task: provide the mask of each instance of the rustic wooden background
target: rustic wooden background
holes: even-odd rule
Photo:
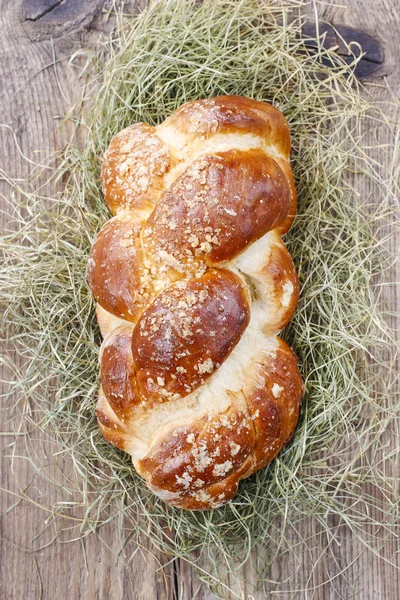
[[[0,599],[7,600],[53,599],[144,600],[204,600],[213,598],[186,563],[169,559],[142,547],[130,559],[116,560],[117,547],[110,528],[102,528],[99,535],[90,535],[84,543],[53,541],[54,531],[50,528],[35,540],[35,534],[44,527],[48,515],[32,503],[22,502],[10,510],[19,499],[8,492],[19,493],[33,478],[32,466],[25,460],[11,461],[10,455],[15,439],[1,436],[2,455],[0,513],[1,540],[0,561]],[[110,29],[112,22],[106,19],[104,10],[111,2],[104,0],[0,0],[0,82],[0,122],[12,128],[0,127],[1,167],[13,177],[27,177],[31,167],[17,149],[16,141],[25,156],[39,160],[62,146],[57,116],[64,115],[79,94],[79,81],[67,62],[73,52],[82,47],[93,47],[100,35]],[[333,600],[357,597],[363,600],[398,600],[400,596],[400,572],[383,559],[365,555],[349,532],[344,532],[337,553],[337,564],[333,571],[324,563],[313,565],[311,555],[300,555],[297,562],[304,574],[313,573],[308,592],[279,593],[279,586],[271,586],[271,598]],[[381,43],[385,57],[383,66],[373,77],[379,82],[386,78],[396,94],[400,95],[400,49],[399,44],[400,0],[328,0],[318,7],[319,14],[326,20],[339,24],[345,24],[369,33]],[[250,588],[245,581],[253,576],[248,570],[242,573],[242,590],[225,597],[252,600]],[[295,565],[287,562],[275,565],[270,578],[280,582]],[[33,482],[38,495],[46,495],[46,482],[38,478]],[[335,571],[336,577],[326,584],[326,574]],[[396,307],[396,295],[394,287],[389,298]],[[384,92],[376,88],[376,100],[382,100]],[[142,0],[131,4],[140,9],[146,2]],[[386,557],[393,553],[392,547],[383,550]],[[266,598],[265,594],[254,594],[254,599]],[[341,569],[349,565],[349,569],[341,575]],[[46,452],[41,445],[37,452]],[[305,525],[304,536],[310,533]]]

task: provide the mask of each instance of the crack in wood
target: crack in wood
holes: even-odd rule
[[[41,10],[40,7],[36,7],[36,11],[40,10],[42,11],[37,14],[34,13],[30,16],[26,15],[25,18],[26,20],[35,22],[39,20],[45,16],[59,6],[65,2],[65,0],[58,0],[51,2],[51,4],[47,6],[43,6]],[[34,6],[34,10],[35,12],[35,7]],[[47,2],[44,3],[47,4]]]
[[[173,585],[172,589],[173,595],[173,600],[179,600],[179,588],[178,567],[178,563],[176,558],[173,562],[172,577],[173,575]]]
[[[355,67],[354,72],[357,77],[364,78],[369,76],[381,67],[384,61],[383,51],[378,41],[364,32],[345,25],[337,25],[319,22],[318,30],[314,22],[307,22],[303,28],[304,42],[306,47],[313,50],[317,50],[319,45],[327,49],[334,49],[335,53],[340,56],[348,64],[352,64],[355,58],[361,58]],[[323,55],[321,59],[322,63],[328,66],[335,66],[328,55]]]

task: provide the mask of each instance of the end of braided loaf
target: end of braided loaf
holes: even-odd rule
[[[159,126],[136,123],[114,136],[101,167],[105,200],[114,215],[99,232],[89,259],[89,284],[98,303],[97,317],[104,340],[100,352],[101,382],[97,412],[99,428],[111,443],[131,454],[135,466],[153,492],[174,506],[187,509],[212,509],[229,501],[236,493],[239,481],[268,464],[289,440],[297,423],[302,385],[295,354],[277,335],[292,317],[298,300],[299,286],[293,263],[281,237],[290,227],[296,211],[296,194],[289,162],[290,142],[289,127],[283,115],[269,104],[237,96],[225,96],[185,103]]]

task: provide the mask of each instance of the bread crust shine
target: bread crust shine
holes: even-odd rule
[[[135,467],[154,493],[174,506],[194,510],[213,509],[233,499],[240,481],[271,462],[291,437],[297,422],[303,386],[295,354],[277,335],[292,317],[299,297],[299,284],[293,263],[281,237],[289,228],[296,212],[296,194],[289,161],[290,141],[289,126],[281,113],[269,104],[237,96],[224,96],[185,103],[156,128],[140,122],[115,135],[105,155],[102,171],[104,198],[114,217],[104,225],[93,245],[88,268],[89,284],[98,303],[97,317],[104,340],[100,352],[101,386],[97,408],[98,425],[109,442],[131,454]]]

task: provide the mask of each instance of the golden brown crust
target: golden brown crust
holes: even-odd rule
[[[278,157],[275,158],[282,170],[287,181],[288,185],[290,189],[290,207],[287,215],[285,219],[282,223],[277,226],[276,230],[281,236],[288,232],[293,223],[296,214],[297,208],[297,195],[292,171],[291,167],[288,161]]]
[[[265,265],[260,274],[270,297],[270,303],[276,302],[280,307],[277,311],[275,320],[271,319],[268,325],[266,332],[281,331],[293,316],[297,305],[300,291],[300,287],[297,275],[290,255],[283,243],[279,244],[272,244],[272,248],[270,261]]]
[[[243,391],[245,402],[242,410],[232,409],[211,419],[206,417],[189,427],[179,427],[171,430],[153,446],[151,453],[137,463],[137,467],[155,493],[167,493],[171,504],[182,508],[201,509],[223,505],[232,498],[241,479],[250,475],[270,462],[290,439],[296,426],[302,391],[302,382],[297,363],[297,357],[285,342],[279,339],[278,349],[264,351],[252,365],[247,385]]]
[[[108,441],[119,449],[128,451],[129,447],[128,442],[130,435],[129,429],[117,416],[112,410],[106,397],[101,387],[100,386],[98,401],[96,409],[96,414],[98,425],[104,436]]]
[[[89,262],[89,284],[98,303],[97,316],[104,339],[100,354],[101,382],[97,412],[98,425],[108,441],[131,454],[135,467],[155,494],[176,507],[194,510],[214,509],[234,498],[239,482],[270,462],[291,438],[297,421],[302,389],[302,382],[294,353],[277,335],[293,315],[299,294],[299,283],[290,255],[280,237],[290,228],[296,209],[296,193],[289,161],[290,141],[289,127],[283,115],[269,104],[237,96],[225,96],[186,103],[156,128],[139,122],[115,135],[105,156],[102,172],[105,199],[112,212],[118,214],[99,231]]]
[[[171,495],[170,503],[178,507],[199,509],[211,506],[209,504],[221,505],[230,499],[224,486],[216,485],[228,479],[239,481],[243,466],[251,462],[251,452],[255,442],[254,430],[246,412],[232,410],[212,420],[205,418],[191,427],[177,428],[164,437],[153,449],[151,453],[139,462],[137,466],[139,471],[148,481],[151,488],[155,491],[166,492]],[[220,497],[224,489],[224,498]]]
[[[149,272],[145,267],[140,242],[141,223],[126,213],[115,217],[107,222],[98,234],[92,249],[88,267],[88,275],[90,288],[97,301],[105,310],[119,318],[135,322],[143,309],[148,303],[154,293],[151,287]]]
[[[245,391],[247,405],[255,430],[256,443],[253,452],[254,460],[253,465],[246,475],[248,476],[271,462],[292,436],[297,423],[300,403],[302,395],[302,381],[298,366],[298,359],[292,350],[282,339],[278,338],[279,346],[275,353],[265,352],[254,367],[257,372],[256,385],[250,385]]]
[[[293,316],[299,299],[300,287],[298,278],[293,263],[291,256],[280,238],[275,238],[271,243],[271,250],[270,259],[262,268],[259,273],[261,285],[264,286],[270,305],[275,305],[275,311],[269,320],[268,325],[264,330],[267,333],[271,333],[281,331]]]
[[[144,229],[144,238],[146,246],[155,259],[166,254],[171,255],[178,261],[183,271],[188,262],[200,258],[205,259],[210,266],[226,263],[267,232],[281,224],[287,217],[291,202],[290,188],[281,168],[275,160],[260,149],[245,150],[232,150],[212,156],[204,156],[193,162],[164,195],[157,204]],[[177,237],[177,227],[181,234]]]
[[[121,326],[112,331],[102,344],[100,358],[101,378],[102,390],[111,408],[118,418],[124,420],[133,414],[133,410],[140,402],[140,397],[138,392],[134,370],[133,359],[131,347],[132,339],[132,327]]]
[[[230,266],[243,275],[250,288],[254,299],[263,306],[267,316],[263,319],[262,329],[264,333],[272,336],[284,328],[293,316],[299,297],[300,288],[298,278],[290,255],[279,234],[275,230],[270,232],[259,241],[253,244],[249,250],[241,255]]]
[[[164,174],[171,168],[171,161],[169,149],[156,134],[155,129],[144,123],[137,123],[119,132],[112,140],[106,153],[102,167],[102,177],[105,200],[110,210],[114,214],[121,209],[144,211],[151,211],[155,203],[164,187]]]
[[[144,398],[162,397],[167,399],[175,395],[185,396],[204,383],[228,356],[241,337],[248,323],[250,309],[246,291],[241,280],[232,272],[222,269],[210,269],[202,277],[176,283],[161,293],[144,313],[134,329],[132,337],[132,348],[138,386]]]
[[[216,134],[243,133],[251,133],[261,137],[277,152],[288,158],[290,151],[290,133],[288,124],[281,112],[269,104],[244,97],[243,96],[221,96],[204,100],[198,100],[186,103],[176,110],[164,123],[164,127],[173,128],[191,140],[199,136],[202,140],[211,137]]]

